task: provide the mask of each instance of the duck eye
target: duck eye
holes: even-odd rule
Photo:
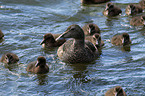
[[[72,31],[76,29],[74,28],[71,29]]]

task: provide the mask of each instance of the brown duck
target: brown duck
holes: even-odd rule
[[[141,0],[139,3],[143,10],[144,8],[145,10],[145,0]]]
[[[90,36],[96,33],[99,33],[100,35],[100,30],[98,26],[97,25],[92,23],[87,23],[89,24],[85,24],[82,28],[83,30],[85,35]]]
[[[0,61],[1,62],[8,64],[10,64],[17,63],[19,60],[18,56],[16,54],[12,53],[5,53],[7,54],[3,54]]]
[[[128,33],[124,33],[120,35],[117,35],[113,36],[111,42],[113,45],[117,45],[118,46],[123,45],[123,46],[131,44],[131,42],[130,37]]]
[[[127,15],[134,15],[140,13],[144,12],[143,11],[142,7],[140,5],[130,4],[126,7],[125,13],[126,12]]]
[[[106,8],[103,12],[104,15],[107,16],[111,17],[112,16],[116,16],[122,13],[122,10],[118,7],[112,3],[110,2],[106,4]]]
[[[26,70],[29,72],[30,72],[38,74],[43,74],[49,72],[49,68],[46,64],[46,60],[45,57],[41,56],[40,55],[37,59],[37,61],[32,62],[29,64],[28,65]]]
[[[116,86],[116,87],[109,89],[105,94],[105,96],[127,96],[125,92],[122,88],[121,86]]]
[[[92,36],[86,36],[85,39],[88,40],[94,44],[97,48],[102,48],[100,47],[104,46],[104,43],[101,39],[101,38],[100,34],[96,33]]]
[[[81,0],[81,3],[84,4],[97,4],[104,3],[109,1],[111,0]]]
[[[41,47],[47,48],[54,47],[58,47],[63,44],[66,40],[64,39],[59,40],[55,40],[55,38],[59,36],[58,34],[54,36],[50,33],[46,33],[48,34],[45,34],[41,43],[39,43],[43,46]]]
[[[67,41],[62,45],[58,48],[57,53],[58,56],[62,61],[70,63],[86,63],[94,61],[98,57],[99,53],[97,48],[92,43],[88,41],[85,41],[85,37],[84,33],[82,29],[79,25],[74,25],[76,24],[69,26],[66,31],[66,33],[65,31],[62,35],[61,34],[59,38],[58,36],[58,39],[62,37],[65,38],[74,38],[72,39]]]
[[[134,17],[130,20],[130,25],[137,26],[145,26],[145,14],[144,16],[140,16]]]

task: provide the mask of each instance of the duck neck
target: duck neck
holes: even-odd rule
[[[55,43],[56,42],[54,38],[52,38],[48,40],[45,42],[51,43]]]
[[[74,48],[80,48],[84,47],[85,43],[84,39],[75,39],[73,43]]]

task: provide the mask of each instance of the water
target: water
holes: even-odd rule
[[[123,87],[126,92],[128,96],[143,96],[145,93],[145,60],[144,62],[145,54],[145,37],[144,33],[145,31],[143,27],[136,27],[130,26],[129,21],[131,18],[131,16],[125,16],[125,7],[130,3],[138,3],[140,0],[113,0],[111,1],[121,8],[123,12],[121,16],[110,18],[103,16],[102,12],[105,8],[105,4],[86,6],[81,6],[80,0],[0,0],[0,28],[5,35],[5,39],[0,45],[0,57],[7,52],[12,52],[18,55],[20,60],[18,65],[6,66],[2,63],[0,65],[0,94],[3,96],[38,96],[38,95],[42,96],[47,95],[52,96],[56,95],[57,96],[103,96],[108,89],[118,85]],[[58,58],[56,53],[57,49],[51,49],[47,50],[43,49],[40,43],[43,39],[43,35],[47,33],[62,33],[66,30],[69,25],[73,24],[77,24],[81,26],[87,23],[95,23],[100,27],[101,31],[101,35],[106,45],[103,47],[101,56],[94,63],[85,65],[75,65],[67,64],[63,62]],[[44,75],[40,75],[32,74],[26,72],[26,68],[28,63],[36,60],[38,56],[45,56],[50,69],[50,72]],[[113,46],[110,41],[110,40],[114,34],[126,32],[130,35],[132,42],[130,49],[130,51],[124,51],[121,47]]]

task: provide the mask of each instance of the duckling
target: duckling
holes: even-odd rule
[[[85,24],[82,28],[84,32],[85,35],[90,36],[96,33],[99,33],[100,35],[100,29],[97,25],[92,23],[87,23],[89,24]]]
[[[145,10],[145,0],[141,0],[139,3],[143,10],[144,8]]]
[[[104,15],[107,16],[111,16],[109,17],[113,16],[116,16],[122,13],[122,10],[118,7],[113,4],[113,3],[110,2],[106,4],[106,8],[103,12]]]
[[[102,48],[100,47],[104,46],[104,41],[101,40],[101,38],[100,34],[96,33],[92,36],[88,36],[84,38],[87,40],[88,40],[94,44],[97,48]]]
[[[111,0],[81,0],[81,3],[84,4],[97,4],[104,3],[109,1]]]
[[[40,44],[42,45],[43,48],[58,47],[63,44],[66,40],[65,39],[57,40],[57,41],[55,40],[56,37],[53,36],[51,33],[48,33],[44,35],[43,39],[44,38]],[[57,36],[58,37],[58,36]]]
[[[46,61],[45,57],[41,56],[40,56],[36,59],[38,60],[30,63],[29,63],[26,70],[29,72],[31,72],[37,74],[43,74],[49,72],[49,68],[47,64],[46,66]]]
[[[105,96],[127,96],[125,92],[122,88],[121,86],[116,86],[116,87],[109,89],[105,94]]]
[[[144,12],[143,11],[142,7],[140,5],[130,4],[126,7],[125,13],[126,12],[127,15],[134,15],[140,13]]]
[[[137,26],[144,26],[145,24],[145,15],[143,16],[139,16],[135,17],[130,20],[130,25]]]
[[[117,45],[118,46],[123,45],[123,46],[131,44],[131,42],[130,37],[128,33],[124,33],[120,35],[117,35],[113,36],[111,42],[113,45]]]
[[[10,52],[3,54],[0,60],[0,62],[2,62],[6,64],[10,64],[17,63],[19,60],[18,56],[16,54],[12,53],[8,53]]]

